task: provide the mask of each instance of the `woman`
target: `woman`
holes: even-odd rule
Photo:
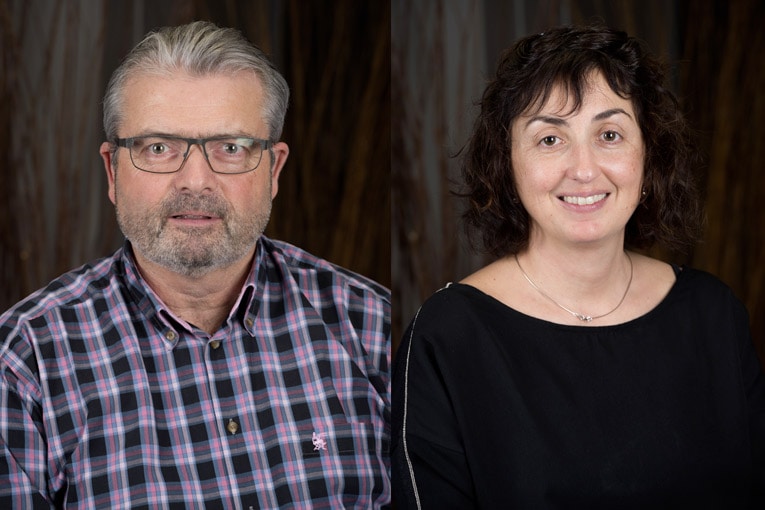
[[[765,382],[749,335],[747,311],[726,286],[707,273],[664,263],[635,251],[658,243],[675,250],[694,242],[699,230],[699,208],[692,177],[696,154],[674,96],[663,87],[663,69],[639,41],[615,30],[596,26],[557,29],[521,40],[501,59],[494,79],[486,88],[472,138],[464,151],[463,174],[470,207],[464,217],[497,261],[432,296],[416,314],[398,351],[393,375],[394,395],[393,476],[398,508],[761,508],[765,480]]]

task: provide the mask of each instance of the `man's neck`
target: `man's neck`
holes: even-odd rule
[[[173,313],[187,322],[211,334],[221,326],[228,316],[241,291],[243,285],[251,269],[253,252],[228,266],[217,269],[198,277],[191,277],[174,272],[145,258],[139,253],[134,251],[136,263],[141,274],[150,287]]]

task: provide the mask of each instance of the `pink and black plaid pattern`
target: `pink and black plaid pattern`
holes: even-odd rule
[[[251,275],[227,321],[212,337],[172,314],[138,275],[128,246],[109,258],[68,273],[14,307],[0,318],[0,506],[18,508],[314,508],[380,508],[390,501],[388,442],[390,435],[390,295],[387,289],[287,244],[261,238]]]

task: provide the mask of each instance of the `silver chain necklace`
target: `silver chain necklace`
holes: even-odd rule
[[[517,264],[521,272],[530,285],[540,293],[544,297],[560,308],[564,310],[583,322],[589,322],[607,316],[619,308],[624,301],[629,291],[633,277],[633,264],[629,253],[625,251],[630,265],[630,275],[627,287],[619,303],[611,310],[601,315],[595,316],[591,316],[575,312],[564,306],[556,301],[535,284],[521,266],[517,254],[513,255]]]

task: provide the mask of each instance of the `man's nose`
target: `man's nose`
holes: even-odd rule
[[[215,184],[216,176],[207,158],[201,145],[197,144],[192,144],[189,148],[188,152],[180,170],[176,174],[176,185],[181,189],[185,189],[196,192],[211,188]]]

